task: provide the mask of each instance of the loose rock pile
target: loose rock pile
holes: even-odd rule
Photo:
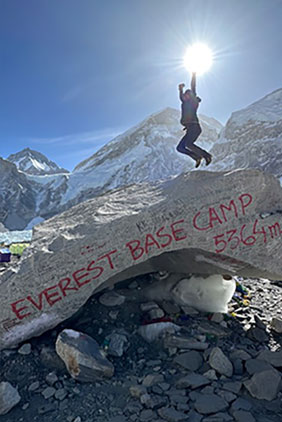
[[[17,349],[0,351],[0,406],[1,420],[8,422],[34,421],[47,422],[63,421],[72,422],[133,422],[137,421],[168,422],[227,422],[232,421],[245,422],[277,422],[282,420],[281,387],[282,352],[281,348],[282,300],[281,287],[266,280],[246,279],[241,282],[250,292],[250,304],[246,303],[240,297],[230,303],[228,315],[200,313],[194,309],[165,301],[158,302],[140,302],[139,291],[151,285],[151,275],[132,279],[115,286],[114,290],[102,292],[92,297],[78,313],[55,329],[22,345]],[[102,366],[106,373],[99,372]]]

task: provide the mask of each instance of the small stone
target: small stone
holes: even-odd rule
[[[8,382],[1,382],[0,385],[0,415],[4,415],[7,413],[20,402],[21,398],[17,390]]]
[[[45,399],[49,399],[50,398],[54,395],[56,391],[55,388],[51,387],[46,387],[41,393]]]
[[[252,404],[248,401],[240,397],[239,396],[232,404],[232,410],[234,411],[239,410],[243,410],[247,411],[251,410],[252,406]]]
[[[76,417],[73,421],[74,422],[81,422],[82,421],[80,416]]]
[[[217,381],[218,379],[217,374],[216,376],[216,371],[213,369],[211,369],[207,371],[202,375],[204,376],[210,380],[213,381]]]
[[[22,406],[22,410],[26,410],[30,405],[30,403],[26,403]]]
[[[29,355],[31,352],[31,345],[30,343],[26,343],[24,344],[18,349],[18,353],[22,354],[23,355]]]
[[[244,350],[240,349],[237,349],[230,353],[230,359],[232,360],[239,359],[243,361],[248,361],[246,360],[251,359],[251,355]]]
[[[160,417],[169,422],[177,422],[186,421],[188,420],[188,416],[184,412],[180,412],[176,410],[172,407],[166,407],[162,408],[157,410],[159,411],[157,411]]]
[[[145,407],[150,408],[154,410],[166,405],[167,401],[168,400],[164,397],[159,396],[155,395],[150,395],[146,393],[140,397],[140,401]]]
[[[255,398],[260,399],[264,399],[270,401],[275,399],[280,389],[281,377],[277,370],[272,369],[271,370],[267,370],[254,374],[251,379],[244,382],[245,386],[251,395]]]
[[[162,382],[157,385],[164,391],[168,391],[170,388],[170,384],[168,383]]]
[[[107,422],[127,422],[127,418],[125,416],[121,415],[116,415],[118,416],[115,416],[107,420]]]
[[[233,381],[235,382],[225,382],[222,384],[222,388],[226,390],[235,393],[233,394],[238,394],[242,386],[242,382],[238,381]]]
[[[180,313],[180,307],[175,303],[164,301],[163,301],[161,305],[162,309],[164,310],[166,314],[170,315],[171,314],[175,314]]]
[[[114,356],[121,357],[126,350],[128,349],[129,345],[127,338],[124,334],[114,333],[113,333],[106,337],[106,339],[108,342],[108,348],[107,353],[110,355]]]
[[[277,367],[282,367],[282,350],[274,352],[273,352],[269,350],[262,350],[257,357],[258,359],[263,360],[270,363],[272,366]]]
[[[208,361],[211,367],[216,370],[219,374],[224,375],[228,377],[231,377],[233,373],[233,368],[232,364],[219,347],[216,347],[212,349],[212,350],[209,357],[209,361]]]
[[[48,403],[48,404],[41,406],[38,408],[38,414],[41,415],[51,412],[55,411],[57,408],[57,403]]]
[[[191,422],[201,422],[203,417],[198,413],[194,410],[192,410],[194,409],[190,410],[188,414],[189,418],[188,421]]]
[[[188,398],[186,395],[186,391],[184,390],[179,390],[175,391],[170,391],[169,393],[170,403],[174,405],[183,404],[187,404],[188,400]]]
[[[67,397],[68,393],[66,389],[62,388],[60,389],[58,389],[55,393],[55,398],[60,401],[64,400]]]
[[[236,422],[256,422],[256,420],[250,412],[242,411],[244,410],[238,410],[240,411],[235,411],[233,414],[234,417]]]
[[[147,388],[143,385],[132,385],[134,386],[130,386],[129,390],[132,397],[137,398],[139,398],[147,392]]]
[[[227,409],[229,405],[228,404],[225,400],[218,396],[214,394],[202,394],[197,397],[197,398],[195,402],[195,409],[201,414],[206,414],[215,413],[226,410]]]
[[[155,385],[151,387],[151,392],[158,395],[162,395],[163,394],[163,390],[157,385]]]
[[[249,359],[245,364],[246,369],[249,374],[252,375],[256,373],[271,369],[273,369],[271,365],[267,362],[262,360],[256,359]]]
[[[230,403],[236,400],[237,396],[234,393],[222,390],[217,393],[217,394],[229,403]]]
[[[243,362],[241,359],[236,359],[232,361],[234,372],[235,375],[243,375],[244,371]]]
[[[254,315],[255,322],[257,327],[265,331],[266,330],[266,326],[260,318],[256,315]]]
[[[260,343],[267,342],[269,339],[269,337],[267,333],[262,329],[256,326],[257,327],[251,327],[247,332],[247,337],[252,340]]]
[[[222,313],[214,313],[211,318],[210,320],[213,322],[217,323],[221,323],[224,319],[224,317]]]
[[[142,385],[146,387],[150,387],[156,384],[160,383],[164,381],[164,376],[161,374],[148,374],[143,380]]]
[[[278,318],[274,318],[276,317],[272,318],[270,325],[273,330],[274,331],[279,334],[282,334],[282,320]]]
[[[155,413],[150,409],[145,409],[141,411],[139,417],[140,417],[140,421],[152,421],[154,419]]]
[[[116,320],[118,316],[119,312],[118,310],[111,310],[109,313],[109,315],[112,320]]]
[[[30,385],[28,388],[28,391],[33,392],[37,390],[40,386],[40,385],[39,381],[36,381],[31,384]]]
[[[154,308],[156,309],[151,309],[148,313],[151,320],[158,319],[164,317],[165,313],[164,312],[161,308]]]
[[[138,332],[146,341],[151,342],[156,340],[160,337],[167,333],[171,334],[176,332],[180,330],[179,326],[169,321],[164,321],[166,322],[160,322],[147,324],[140,327],[139,326]]]
[[[148,312],[152,310],[153,309],[158,309],[159,307],[157,303],[152,301],[150,302],[142,303],[140,306],[141,311],[144,312]]]
[[[108,307],[119,306],[123,304],[125,300],[125,296],[123,296],[119,294],[115,291],[111,291],[105,293],[100,296],[99,301],[101,304]]]
[[[214,394],[214,390],[216,389],[212,386],[205,386],[205,387],[201,389],[201,394]]]
[[[219,412],[213,415],[210,415],[206,418],[203,419],[202,422],[232,422],[234,421],[233,417],[228,414],[227,412]]]
[[[179,365],[190,371],[196,371],[201,367],[203,363],[203,359],[201,354],[199,352],[195,351],[188,351],[190,352],[183,353],[176,356],[173,361],[174,363]]]
[[[178,347],[176,348],[182,349],[199,350],[199,351],[208,349],[209,344],[204,342],[198,341],[192,338],[188,338],[174,335],[169,335],[164,338],[164,347],[167,348],[173,348]]]
[[[211,381],[204,376],[199,374],[193,373],[192,373],[180,379],[176,382],[176,387],[179,388],[190,388],[195,389],[210,384]]]
[[[48,385],[53,386],[58,380],[58,379],[57,375],[53,372],[52,372],[48,374],[45,379]]]

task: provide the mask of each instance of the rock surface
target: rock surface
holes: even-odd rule
[[[282,265],[280,253],[281,229],[282,191],[278,181],[274,177],[255,170],[240,170],[228,173],[197,172],[184,174],[172,180],[154,185],[131,186],[80,204],[34,228],[32,246],[27,249],[17,268],[12,268],[1,274],[1,286],[5,286],[0,295],[0,348],[9,347],[52,328],[75,313],[93,293],[118,282],[138,275],[156,271],[166,271],[179,273],[224,274],[267,277],[278,280],[282,278]]]
[[[101,352],[96,341],[87,335],[73,330],[64,330],[59,335],[56,342],[56,351],[64,362],[70,375],[75,379],[82,382],[92,382],[104,378],[111,378],[114,373],[114,368],[111,362],[109,362]]]
[[[272,369],[267,369],[269,370],[262,371],[253,375],[251,379],[245,382],[245,386],[248,390],[252,396],[258,399],[264,399],[270,401],[276,398],[281,386],[281,376],[276,370]]]
[[[19,395],[17,390],[8,382],[1,382],[0,385],[0,415],[3,415],[9,412],[12,408],[18,404],[21,399],[20,395]]]
[[[10,422],[26,421],[31,422],[91,422],[147,422],[182,421],[193,422],[282,422],[281,401],[282,393],[278,387],[278,382],[281,375],[281,337],[271,330],[271,319],[280,315],[282,300],[282,289],[265,279],[235,279],[246,287],[249,295],[249,306],[244,305],[235,296],[229,304],[229,315],[225,315],[223,320],[212,321],[212,315],[200,312],[192,313],[189,307],[188,314],[176,307],[168,307],[166,302],[158,301],[158,307],[164,311],[166,319],[173,321],[180,331],[172,335],[172,347],[167,348],[166,339],[158,339],[149,343],[138,334],[138,326],[151,323],[149,311],[157,306],[148,302],[141,303],[135,299],[137,291],[150,285],[156,274],[147,274],[127,280],[114,286],[114,291],[126,297],[125,303],[116,306],[113,311],[118,312],[117,318],[112,318],[110,309],[100,301],[101,293],[94,294],[78,313],[52,331],[30,340],[31,350],[28,355],[18,354],[19,349],[1,350],[0,355],[0,378],[14,385],[22,400],[11,409],[7,415],[0,417],[1,421]],[[72,377],[55,351],[56,339],[67,328],[72,334],[85,333],[96,341],[95,346],[103,351],[115,369],[113,376],[88,383],[78,381]],[[182,345],[186,346],[185,339],[191,343],[203,343],[206,347],[197,349],[201,364],[195,372],[175,363],[175,356],[183,355]],[[234,366],[233,374],[229,379],[216,373],[209,363],[210,353],[216,347],[220,348]],[[128,337],[128,348],[123,348],[123,356],[110,354],[109,339],[113,333]],[[263,345],[255,339],[248,339],[247,330],[253,324],[264,325],[270,339]],[[251,367],[258,376],[262,368],[257,362],[265,362],[271,371],[254,380],[249,371]],[[252,395],[247,388],[246,381],[251,381],[254,395],[258,392],[271,393],[270,400],[260,399]],[[240,360],[241,366],[234,364]],[[275,370],[269,360],[276,366]],[[58,360],[63,364],[58,366]]]

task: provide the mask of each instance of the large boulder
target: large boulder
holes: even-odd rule
[[[53,327],[76,312],[93,293],[122,280],[138,275],[158,271],[167,271],[176,273],[225,274],[282,279],[281,243],[282,229],[282,192],[279,182],[272,176],[257,170],[238,170],[231,172],[221,172],[213,173],[205,171],[191,172],[158,184],[133,185],[82,203],[34,228],[31,247],[26,249],[18,267],[10,269],[1,274],[0,313],[0,348],[11,347],[28,338]]]

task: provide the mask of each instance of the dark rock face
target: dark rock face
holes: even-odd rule
[[[0,178],[1,182],[0,189],[0,222],[4,224],[8,229],[13,230],[17,229],[21,230],[25,228],[28,222],[34,217],[36,204],[35,203],[35,196],[30,184],[24,174],[18,171],[16,166],[8,161],[0,158]]]

